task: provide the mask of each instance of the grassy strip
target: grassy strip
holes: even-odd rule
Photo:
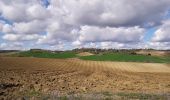
[[[35,51],[37,52],[33,51],[23,51],[25,52],[21,52],[13,55],[13,56],[22,57],[30,57],[45,58],[61,58],[62,59],[67,58],[71,58],[76,57],[76,54],[72,52],[67,52],[55,53],[43,51]]]
[[[127,100],[125,99],[130,99],[137,100],[135,99],[142,100],[167,100],[168,99],[168,95],[162,94],[164,95],[158,94],[152,94],[138,93],[117,93],[116,95],[120,97],[122,98],[120,99]]]
[[[162,57],[145,55],[134,55],[126,53],[108,53],[95,55],[87,56],[79,56],[75,53],[70,51],[66,52],[55,53],[44,51],[23,51],[25,52],[21,52],[19,53],[13,54],[13,56],[22,57],[30,57],[47,58],[60,58],[58,59],[71,58],[78,57],[83,60],[87,60],[100,61],[114,61],[131,62],[142,62],[159,63],[170,63],[170,56],[166,56]]]
[[[31,93],[27,92],[29,93],[24,94],[24,100],[27,99],[25,100],[29,99],[28,100],[35,98],[33,99],[40,100],[168,100],[169,97],[167,96],[170,94],[154,94],[138,93],[128,93],[124,92],[116,93],[115,94],[110,92],[99,93],[85,94],[80,94],[82,93],[78,94],[66,95],[60,95],[62,96],[57,95],[45,94],[37,92],[29,92]]]
[[[96,55],[88,56],[80,57],[80,59],[87,60],[102,61],[118,61],[133,62],[146,62],[161,63],[170,63],[170,58],[169,56],[165,57],[150,56],[144,55],[135,55],[124,53],[105,53],[107,54]]]

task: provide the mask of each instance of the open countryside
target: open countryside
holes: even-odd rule
[[[0,100],[170,100],[170,0],[0,0]]]
[[[125,98],[130,99],[146,99],[167,99],[170,91],[170,64],[169,60],[168,55],[164,56],[156,56],[140,54],[134,54],[131,50],[124,52],[125,51],[113,52],[109,53],[106,49],[105,52],[99,52],[95,54],[95,50],[91,50],[94,52],[89,52],[88,48],[85,53],[80,50],[76,51],[56,52],[40,50],[34,50],[24,51],[12,53],[1,54],[0,61],[0,67],[1,71],[0,75],[2,80],[1,89],[1,93],[4,95],[8,95],[8,97],[17,97],[24,96],[24,98],[33,98],[40,99],[47,98],[51,99],[55,94],[57,99],[67,98],[67,99],[71,98],[73,99],[77,98],[82,99],[96,99],[98,98],[107,99],[107,98],[114,99],[112,98],[121,99]],[[166,50],[165,53],[170,54]],[[92,96],[97,94],[97,97]],[[120,58],[120,56],[124,57],[126,58]],[[150,59],[144,59],[148,57]],[[131,59],[133,57],[136,59]]]

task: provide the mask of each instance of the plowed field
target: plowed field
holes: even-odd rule
[[[16,96],[29,94],[31,90],[38,92],[55,94],[60,95],[67,94],[84,93],[99,92],[108,91],[113,93],[120,92],[125,92],[160,93],[170,93],[170,67],[168,64],[148,63],[116,62],[94,61],[87,61],[76,59],[50,59],[36,58],[4,57],[0,57],[0,97],[16,97]]]

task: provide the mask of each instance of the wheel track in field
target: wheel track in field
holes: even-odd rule
[[[139,92],[144,91],[151,93],[160,93],[164,92],[166,93],[170,93],[170,89],[169,85],[170,81],[170,68],[168,64],[148,63],[124,62],[99,61],[91,61],[75,59],[50,59],[38,58],[6,57],[0,57],[0,81],[7,83],[9,82],[13,82],[17,85],[19,81],[23,85],[22,89],[29,90],[32,84],[35,86],[36,90],[41,89],[47,93],[48,92],[55,91],[63,93],[70,93],[70,91],[74,91],[75,93],[88,92],[102,92],[100,91],[120,92],[124,91],[131,92]],[[16,78],[11,81],[11,77]],[[38,84],[34,83],[38,82]],[[17,89],[14,91],[18,91]]]
[[[0,68],[21,69],[38,70],[38,69],[47,70],[56,70],[75,71],[81,71],[85,73],[100,72],[116,72],[123,73],[124,71],[129,72],[166,72],[170,73],[170,69],[169,64],[148,63],[144,63],[128,62],[118,62],[100,61],[87,61],[76,59],[52,59],[34,58],[8,57],[4,57],[0,59]]]

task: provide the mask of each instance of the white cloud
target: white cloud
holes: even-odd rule
[[[165,20],[167,21],[163,21],[162,25],[158,28],[154,35],[152,39],[152,41],[159,42],[170,42],[170,20]]]
[[[2,28],[2,32],[7,33],[13,33],[13,27],[12,26],[8,24],[4,24]]]
[[[101,48],[104,49],[115,48],[116,49],[123,48],[125,44],[116,42],[101,42],[100,45]]]
[[[19,50],[23,49],[23,44],[18,42],[14,42],[12,43],[0,43],[0,49],[3,50],[12,50],[10,49],[15,50]]]
[[[15,34],[5,34],[2,38],[6,40],[13,41],[17,41],[19,38],[19,36]]]
[[[5,34],[2,38],[9,41],[27,41],[36,40],[42,37],[42,36],[35,34],[28,35],[18,34]]]
[[[134,48],[140,47],[142,43],[145,31],[147,30],[144,26],[154,27],[160,24],[167,11],[170,7],[170,0],[161,0],[157,1],[153,0],[99,0],[49,0],[50,4],[47,8],[42,5],[42,0],[0,0],[0,16],[12,22],[12,26],[8,23],[0,23],[0,29],[4,34],[0,35],[1,38],[8,42],[13,41],[17,42],[32,41],[38,45],[46,45],[54,49],[56,45],[57,47],[66,48],[62,45],[66,43],[71,47],[73,46],[84,47],[95,47],[110,48],[108,47],[117,48],[115,47],[122,48]],[[159,28],[152,39],[152,41],[161,42],[166,42],[170,40],[169,29],[169,21],[165,21]]]
[[[55,22],[51,22],[48,26],[46,30],[47,34],[44,35],[43,38],[42,38],[38,40],[38,44],[48,44],[52,45],[57,44],[60,42],[65,42],[63,41],[67,42],[71,42],[77,38],[78,34],[78,30],[71,26],[63,23],[61,23],[54,21]]]
[[[22,20],[22,18],[27,17],[23,14],[25,13],[24,8],[23,6],[19,6],[15,5],[11,6],[12,5],[5,5],[1,2],[0,1],[0,6],[2,7],[0,7],[2,14],[2,16],[6,18],[11,20],[18,21]]]
[[[170,42],[149,42],[148,44],[148,48],[152,48],[160,50],[165,49],[163,50],[170,49]]]
[[[27,15],[33,19],[45,19],[49,17],[50,17],[50,13],[48,12],[46,8],[45,9],[42,5],[38,4],[37,4],[30,6],[27,10],[26,8]]]
[[[81,29],[79,33],[80,34],[79,37],[79,41],[84,42],[107,42],[105,41],[119,42],[123,43],[128,42],[140,42],[142,39],[144,35],[145,29],[141,28],[137,26],[133,27],[125,27],[113,28],[109,27],[103,28],[92,26],[84,26],[82,27],[81,28]]]
[[[71,1],[65,0],[58,1],[54,0],[51,0],[51,4],[53,7],[57,7],[58,9],[59,10],[65,14],[64,18],[69,19],[76,24],[86,25],[109,26],[131,25],[139,25],[152,22],[159,23],[159,22],[161,18],[164,14],[167,9],[168,9],[170,4],[170,0],[160,0],[159,2],[155,2],[155,0],[137,0],[139,1],[133,0],[128,1],[126,0],[89,0],[91,1],[85,0],[69,0]]]
[[[38,34],[44,32],[46,28],[46,25],[49,25],[45,22],[37,20],[34,20],[29,22],[25,23],[27,22],[14,23],[14,29],[16,33],[21,34]]]
[[[0,21],[0,31],[1,33],[3,29],[3,25]]]
[[[74,41],[72,44],[73,46],[77,46],[77,47],[81,46],[82,43],[78,40]]]
[[[36,5],[40,5],[40,1],[38,0],[28,0],[30,1],[24,0],[2,0],[4,1],[0,1],[0,13],[2,13],[2,16],[7,19],[11,21],[17,22],[26,21],[32,20],[35,16],[33,16],[30,14],[30,10],[32,10],[33,13],[36,13],[37,17],[43,15],[43,13],[46,11],[44,11],[40,8],[41,7]],[[35,9],[31,7],[36,7],[36,10],[33,10]]]
[[[65,50],[64,46],[66,46],[62,43],[60,44],[49,46],[48,50],[49,49],[52,50],[61,50],[61,51]]]
[[[148,47],[158,49],[170,49],[170,20],[164,20],[162,23],[162,25],[160,25],[154,34],[151,40],[148,44]]]

